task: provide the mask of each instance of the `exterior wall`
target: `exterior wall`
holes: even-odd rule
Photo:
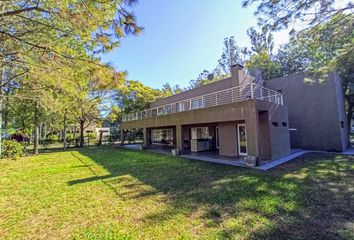
[[[100,128],[95,128],[97,138],[99,138],[100,133],[101,131],[103,132],[102,135],[104,137],[106,137],[110,135],[110,128],[108,127],[102,127]]]
[[[289,127],[288,118],[287,107],[266,102],[262,101],[257,101],[256,109],[258,110],[259,126],[259,148],[260,156],[259,154],[261,160],[273,160],[287,155],[291,153],[290,144]],[[273,126],[273,122],[278,124],[278,126]],[[282,126],[284,122],[285,126]]]
[[[191,111],[182,112],[139,120],[134,121],[124,122],[122,124],[122,129],[137,128],[151,128],[169,126],[176,126],[176,147],[182,150],[182,139],[186,136],[182,134],[184,125],[199,125],[211,123],[215,123],[245,121],[247,126],[248,154],[254,156],[258,156],[258,119],[256,107],[256,100],[249,100],[245,101],[228,104],[207,108],[198,109]]]
[[[297,130],[291,132],[291,146],[301,148],[327,151],[332,150],[341,151],[345,150],[348,145],[348,137],[346,129],[344,109],[343,95],[340,89],[340,81],[337,74],[331,73],[325,81],[313,77],[310,81],[305,73],[298,73],[284,77],[265,81],[265,87],[282,91],[284,99],[284,103],[287,107],[289,120],[289,128]],[[341,129],[342,121],[345,127]]]
[[[270,129],[269,116],[268,111],[262,111],[260,112],[259,113],[259,150],[260,160],[268,160],[272,158],[271,152],[271,148]]]
[[[238,64],[234,64],[236,65],[231,66],[231,77],[225,79],[210,83],[206,85],[202,86],[189,90],[164,98],[158,100],[150,104],[150,108],[152,108],[169,104],[188,99],[215,92],[219,91],[238,86],[243,84],[247,84],[253,81],[253,77],[248,75],[244,70],[242,65]],[[260,80],[257,78],[261,78],[261,74],[257,73],[256,80]]]
[[[182,112],[154,117],[144,119],[125,122],[122,123],[122,129],[141,128],[146,127],[151,128],[167,126],[183,125],[202,124],[206,123],[227,122],[231,121],[244,120],[250,118],[255,118],[256,106],[256,100],[248,100],[246,101],[233,103],[207,108],[196,109],[196,110]]]
[[[226,78],[226,79],[218,81],[199,87],[179,93],[179,94],[174,95],[164,98],[158,100],[150,104],[151,108],[160,106],[192,98],[214,92],[223,90],[229,88],[233,87],[232,84],[232,78]]]
[[[236,156],[238,155],[237,148],[237,134],[236,123],[234,122],[229,122],[225,123],[221,123],[218,125],[219,129],[219,154],[225,156]]]
[[[189,128],[192,126],[215,126],[215,122],[219,127],[219,149],[220,155],[233,156],[237,156],[237,133],[236,124],[241,122],[246,123],[247,145],[248,155],[253,156],[257,156],[269,160],[269,153],[264,153],[260,156],[261,151],[260,143],[260,139],[264,133],[260,131],[258,115],[258,111],[269,111],[270,119],[274,118],[279,114],[284,120],[284,113],[286,117],[286,108],[275,105],[277,104],[254,100],[245,101],[218,106],[177,113],[122,123],[122,129],[135,128],[159,128],[172,126],[176,126],[176,148],[180,149],[184,149],[184,144],[185,140],[189,140]],[[290,153],[289,142],[289,138],[288,129],[286,128],[280,131],[268,132],[271,145],[271,159],[275,159],[276,157],[285,155]],[[281,113],[274,113],[278,111],[284,111]],[[215,134],[211,130],[209,134]],[[263,118],[263,122],[268,120]],[[268,131],[269,129],[269,119],[268,121]]]
[[[173,131],[173,143],[175,146],[176,138],[176,127],[174,126],[165,126],[163,127],[158,127],[150,128],[144,127],[143,130],[143,142],[144,146],[148,147],[152,145],[151,138],[151,130],[156,129],[172,129]]]
[[[212,144],[211,149],[212,151],[216,149],[215,142],[215,130],[216,124],[214,123],[205,123],[207,124],[202,124],[186,125],[182,125],[182,131],[181,129],[182,135],[182,151],[186,152],[190,151],[191,139],[191,128],[198,127],[208,127],[209,135],[211,138],[212,136]]]
[[[269,111],[269,120],[268,122],[270,131],[271,155],[271,159],[277,159],[284,156],[288,155],[291,151],[290,146],[290,142],[288,116],[286,107],[283,107],[279,106],[278,108],[273,111]],[[273,122],[278,124],[278,126],[273,126]]]

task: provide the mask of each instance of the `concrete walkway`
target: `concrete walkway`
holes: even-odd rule
[[[193,160],[202,161],[213,163],[228,165],[242,167],[251,168],[263,171],[266,171],[276,167],[280,165],[295,159],[307,153],[313,152],[322,153],[332,153],[346,155],[354,155],[354,148],[348,148],[346,151],[342,152],[334,152],[316,151],[304,150],[296,149],[296,151],[292,151],[292,153],[286,156],[279,159],[268,162],[256,167],[250,167],[246,166],[244,162],[240,160],[237,159],[233,160],[224,159],[219,157],[217,158],[213,158],[212,156],[204,155],[206,156],[200,155],[183,154],[178,157],[180,157]],[[139,144],[135,144],[133,145],[124,145],[123,148],[125,148],[133,150],[139,150]],[[154,151],[152,152],[156,152],[158,151]],[[163,153],[166,154],[166,152]]]
[[[235,166],[243,167],[247,167],[243,161],[235,159],[236,160],[228,160],[224,159],[216,158],[205,156],[187,154],[183,154],[178,157],[180,157],[193,160],[203,161],[213,163],[228,165]]]
[[[261,170],[265,171],[273,168],[290,161],[294,159],[303,155],[304,154],[310,152],[308,151],[303,150],[296,152],[281,158],[276,160],[274,160],[270,162],[260,166],[255,167],[255,169]]]
[[[335,154],[350,155],[354,155],[354,148],[349,147],[346,151],[342,152],[334,152],[318,151],[302,150],[294,152],[289,155],[260,166],[255,167],[255,169],[261,170],[265,171],[273,168],[292,160],[303,155],[307,153],[315,152],[320,153],[325,153],[329,154],[331,153]]]

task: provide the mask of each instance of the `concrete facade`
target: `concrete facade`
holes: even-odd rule
[[[334,73],[329,74],[325,79],[321,79],[314,76],[307,75],[306,73],[298,73],[280,78],[265,81],[265,86],[278,91],[282,92],[284,100],[284,105],[286,105],[288,110],[290,134],[291,140],[291,147],[308,149],[312,150],[333,151],[344,151],[348,145],[348,133],[344,105],[344,99],[341,87],[341,82],[338,74]]]
[[[122,123],[122,129],[137,128],[142,128],[144,132],[144,143],[148,148],[151,144],[150,138],[152,129],[173,129],[174,142],[170,146],[183,152],[191,151],[192,140],[191,133],[193,128],[203,127],[208,129],[208,151],[217,151],[221,156],[241,157],[240,146],[246,142],[247,155],[255,157],[261,160],[273,160],[289,155],[292,147],[319,150],[330,150],[341,151],[345,150],[348,144],[348,134],[344,108],[344,103],[340,80],[337,74],[333,73],[328,76],[325,82],[313,77],[310,82],[306,73],[299,73],[276,79],[265,81],[263,86],[283,94],[283,103],[268,101],[263,97],[253,97],[236,102],[209,107],[177,112],[135,120],[126,121]],[[250,83],[263,84],[260,71],[253,71],[255,77],[248,76],[241,65],[234,65],[231,70],[232,77],[159,100],[151,104],[151,108],[166,105],[239,86],[245,86]],[[239,126],[245,126],[246,131],[241,134],[244,141],[239,142],[240,138]]]

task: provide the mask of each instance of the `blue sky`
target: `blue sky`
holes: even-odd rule
[[[180,0],[176,1],[158,0],[140,0],[139,4],[134,8],[138,23],[145,28],[144,33],[138,37],[128,37],[123,40],[120,47],[102,57],[103,62],[111,62],[117,70],[127,70],[129,79],[138,80],[151,87],[160,88],[164,83],[168,82],[173,85],[187,86],[190,80],[197,77],[204,69],[211,70],[215,67],[223,49],[223,39],[230,36],[234,36],[239,46],[249,46],[249,41],[246,31],[249,27],[257,26],[256,18],[253,14],[255,8],[242,8],[240,0]],[[275,42],[277,46],[288,41],[287,32],[275,33]]]

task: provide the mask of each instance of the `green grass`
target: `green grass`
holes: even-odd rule
[[[309,154],[269,172],[265,172],[188,160],[150,153],[125,150],[107,147],[100,147],[74,151],[43,153],[38,156],[26,157],[16,161],[6,160],[0,162],[0,239],[7,239],[147,239],[304,239],[352,239],[354,235],[354,157],[343,156],[334,154]]]

